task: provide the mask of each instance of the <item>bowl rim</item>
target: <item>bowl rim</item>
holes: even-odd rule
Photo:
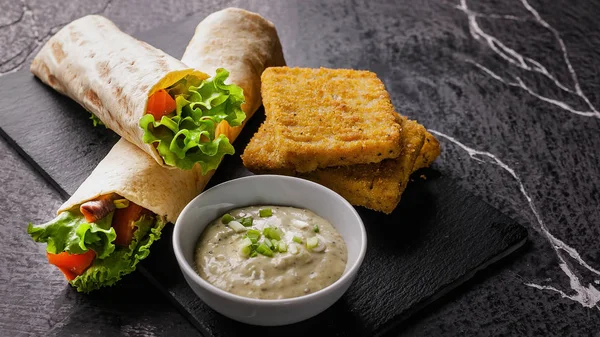
[[[278,175],[252,175],[229,180],[214,186],[204,191],[189,202],[184,208],[180,214],[174,226],[172,243],[174,252],[180,268],[187,277],[200,286],[215,295],[231,300],[253,305],[263,305],[271,306],[283,304],[289,304],[290,302],[301,303],[309,302],[323,296],[341,286],[353,278],[362,264],[366,253],[367,243],[367,237],[365,228],[361,217],[352,205],[340,195],[334,191],[322,185],[305,179],[294,177]],[[330,285],[313,293],[296,297],[281,299],[259,299],[247,297],[230,293],[217,287],[200,277],[193,268],[186,260],[179,244],[180,237],[181,219],[194,202],[204,194],[209,191],[220,188],[226,185],[236,183],[241,180],[249,180],[251,179],[261,179],[265,180],[274,179],[280,179],[284,181],[292,181],[307,184],[317,189],[321,193],[329,194],[334,198],[338,198],[347,209],[351,211],[352,215],[356,218],[360,233],[360,244],[358,256],[356,260],[342,276]]]

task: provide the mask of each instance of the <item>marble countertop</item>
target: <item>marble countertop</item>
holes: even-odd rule
[[[0,75],[26,69],[34,55],[52,34],[73,19],[92,13],[105,15],[129,33],[171,24],[192,14],[207,14],[231,5],[259,12],[276,23],[285,51],[303,49],[305,54],[286,54],[287,64],[315,67],[326,66],[372,69],[382,77],[398,110],[425,125],[440,141],[444,150],[434,167],[459,181],[461,185],[527,227],[531,238],[523,252],[479,274],[475,278],[414,317],[402,328],[401,336],[459,335],[600,336],[600,78],[600,5],[583,1],[515,0],[500,2],[486,0],[368,1],[292,1],[167,0],[159,2],[115,0],[48,1],[36,0],[0,0]],[[4,141],[0,138],[0,214],[4,220],[0,228],[0,298],[12,297],[10,302],[0,301],[0,335],[198,335],[197,331],[140,275],[135,273],[118,286],[128,288],[129,298],[116,297],[109,288],[84,297],[69,289],[60,273],[46,263],[43,247],[26,238],[25,223],[47,221],[62,202],[60,195]],[[315,38],[309,41],[293,39],[298,29]],[[368,40],[369,49],[356,47],[361,40]],[[61,307],[54,304],[59,296]]]

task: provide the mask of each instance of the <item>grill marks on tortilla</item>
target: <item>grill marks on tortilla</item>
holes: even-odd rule
[[[135,61],[131,61],[126,67],[129,72],[132,73],[137,72],[137,67],[135,67]]]
[[[168,72],[169,69],[168,64],[164,58],[164,56],[161,56],[156,62],[162,72]]]
[[[60,42],[56,41],[53,41],[51,46],[52,52],[53,55],[57,62],[58,63],[60,63],[65,59],[66,55],[64,52],[62,48],[62,44]]]
[[[94,106],[100,109],[102,108],[102,104],[100,99],[96,92],[90,89],[88,89],[85,94],[86,100]]]
[[[104,62],[97,63],[96,67],[99,74],[102,79],[106,79],[108,76],[110,72],[110,66],[108,61],[102,61]]]
[[[112,83],[112,78],[110,78],[111,68],[109,61],[103,61],[96,64],[96,69],[101,79],[106,80],[109,85]],[[100,110],[104,109],[104,108],[100,99],[96,92],[91,89],[88,89],[85,94],[87,101]],[[120,94],[116,96],[121,96],[122,88],[119,87],[115,88],[115,92]],[[114,120],[120,128],[121,126],[118,121],[118,119],[114,119]],[[95,55],[91,52],[90,56],[92,59]]]
[[[53,75],[51,73],[49,68],[46,63],[42,62],[40,62],[41,74],[42,78],[46,77],[46,82],[52,87],[59,91],[60,92],[65,92],[64,88],[57,78]]]
[[[74,81],[78,76],[77,72],[73,71],[73,67],[71,63],[68,63],[66,69],[67,67],[67,71],[66,73],[70,75],[70,81]]]
[[[69,29],[69,35],[73,43],[77,43],[80,39],[79,46],[81,46],[85,45],[88,41],[82,39],[82,34],[78,31],[72,26],[70,26]]]
[[[143,41],[140,41],[141,46],[145,48],[146,50],[154,52],[154,50],[152,46],[151,46],[147,43]]]
[[[114,119],[115,122],[120,129],[124,129],[122,125],[119,120],[120,119]]]
[[[113,91],[114,94],[118,100],[119,104],[125,109],[128,110],[127,101],[126,95],[123,95],[123,88],[119,86],[116,86]],[[118,119],[116,119],[118,125]]]

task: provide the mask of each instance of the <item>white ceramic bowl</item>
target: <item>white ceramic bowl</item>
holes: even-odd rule
[[[366,234],[361,218],[348,202],[330,189],[309,181],[297,178],[273,175],[260,175],[241,178],[226,182],[207,190],[191,201],[184,209],[176,222],[173,235],[173,247],[179,265],[189,285],[202,301],[218,312],[232,319],[250,324],[268,326],[290,324],[307,319],[320,313],[336,302],[346,291],[355,277],[365,255],[367,243]],[[231,294],[212,285],[200,277],[195,271],[194,252],[198,238],[208,224],[233,208],[255,205],[271,205],[271,204],[309,209],[330,222],[342,236],[346,243],[348,256],[346,268],[341,278],[331,285],[319,291],[303,296],[289,299],[271,300],[254,299]]]

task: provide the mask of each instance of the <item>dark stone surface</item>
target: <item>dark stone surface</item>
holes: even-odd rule
[[[477,272],[513,252],[525,243],[527,230],[458,186],[456,182],[434,170],[422,170],[414,174],[414,182],[409,184],[397,209],[389,215],[358,208],[367,229],[368,247],[364,263],[352,286],[340,301],[322,314],[304,322],[288,326],[267,329],[233,322],[214,311],[195,296],[181,273],[172,250],[172,226],[164,230],[162,240],[153,246],[151,256],[137,267],[205,336],[225,336],[241,334],[307,336],[316,329],[329,336],[382,335],[387,332],[393,333],[404,320],[471,278]],[[116,133],[101,127],[93,127],[87,112],[67,97],[60,95],[39,82],[28,71],[19,71],[0,79],[0,91],[6,94],[0,98],[0,132],[66,199],[84,180],[117,140]],[[177,56],[182,52],[200,18],[193,16],[168,29],[158,28],[140,33],[139,38]],[[226,181],[251,174],[243,165],[239,156],[228,156],[207,187]],[[246,126],[235,143],[236,153],[241,153],[265,118],[262,108]],[[113,325],[113,321],[96,318],[96,325]],[[354,324],[341,326],[335,322],[353,320]],[[27,109],[28,115],[14,114],[20,108]],[[10,304],[16,300],[9,296],[5,300]],[[71,326],[63,332],[71,333]],[[289,54],[299,54],[292,49]]]
[[[553,335],[598,336],[600,315],[597,304],[592,309],[554,292],[530,287],[528,283],[554,287],[590,306],[595,302],[578,296],[561,264],[576,275],[583,287],[574,286],[584,296],[600,289],[600,274],[589,269],[600,269],[599,184],[600,119],[576,114],[535,97],[524,90],[497,81],[467,60],[474,61],[515,82],[518,75],[533,92],[568,104],[577,110],[590,110],[583,99],[557,87],[553,81],[541,75],[525,71],[497,56],[483,39],[475,40],[470,33],[466,14],[456,8],[460,1],[372,1],[366,2],[318,1],[164,1],[151,5],[144,1],[79,1],[54,3],[38,0],[21,2],[0,0],[0,71],[7,72],[31,61],[31,54],[62,24],[87,13],[102,11],[129,33],[174,22],[195,11],[206,14],[231,4],[259,11],[276,23],[290,65],[372,68],[383,78],[399,111],[475,149],[489,152],[514,170],[539,213],[543,228],[534,214],[517,181],[503,167],[474,160],[460,147],[440,136],[444,150],[435,167],[443,173],[459,179],[462,185],[523,224],[531,224],[531,245],[525,254],[481,275],[464,288],[405,325],[404,335]],[[80,335],[132,334],[169,335],[195,333],[192,327],[171,307],[156,296],[143,279],[133,276],[123,285],[126,296],[106,292],[96,300],[75,295],[52,268],[45,263],[43,248],[23,239],[26,221],[40,222],[51,218],[61,199],[4,141],[0,141],[1,214],[4,218],[0,240],[0,298],[17,293],[24,298],[10,306],[1,300],[0,330],[3,335],[59,335],[66,324],[77,328]],[[583,92],[593,106],[600,106],[598,75],[600,71],[600,4],[582,1],[531,1],[531,5],[562,37]],[[478,17],[482,29],[498,37],[508,47],[543,64],[551,74],[573,92],[575,87],[552,31],[543,28],[519,1],[468,3],[471,10],[487,14],[512,15],[516,18]],[[591,268],[585,267],[565,251],[552,248],[561,242],[570,245]],[[114,326],[98,327],[93,320],[98,315],[115,322]],[[134,301],[141,301],[144,313],[132,309]],[[294,39],[296,31],[310,38]],[[289,50],[300,51],[291,56]]]

